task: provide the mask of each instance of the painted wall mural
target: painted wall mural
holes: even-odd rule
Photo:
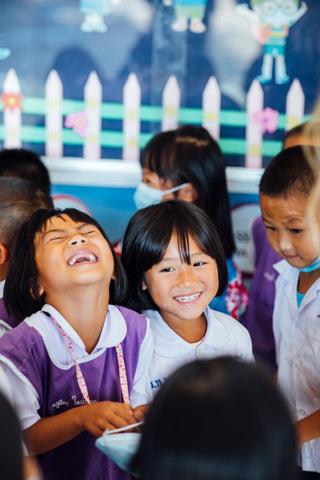
[[[284,131],[308,118],[319,94],[320,62],[320,2],[316,0],[32,0],[7,0],[0,19],[0,79],[1,90],[0,115],[0,146],[20,144],[43,155],[111,159],[137,160],[139,151],[154,132],[183,123],[204,124],[219,141],[230,166],[260,167],[280,150]]]

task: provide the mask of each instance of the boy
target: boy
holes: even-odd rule
[[[17,323],[14,318],[8,316],[3,303],[3,289],[14,242],[21,225],[28,219],[34,211],[40,208],[53,208],[52,199],[43,192],[33,183],[25,179],[0,177],[0,279],[0,337],[8,330],[14,327]]]
[[[267,166],[261,179],[259,189],[262,217],[270,244],[277,254],[284,259],[275,265],[279,275],[276,281],[276,294],[273,315],[273,327],[275,339],[278,369],[277,380],[288,400],[296,423],[298,439],[301,450],[299,461],[305,474],[303,478],[320,478],[320,454],[320,322],[320,244],[315,240],[312,227],[310,223],[307,210],[310,193],[315,182],[315,176],[304,154],[303,147],[295,146],[280,152]]]
[[[242,322],[249,332],[252,338],[253,350],[256,360],[265,363],[273,374],[276,370],[275,345],[272,324],[272,318],[274,305],[275,289],[275,282],[278,274],[272,266],[281,259],[278,255],[269,245],[264,225],[260,216],[254,220],[252,227],[252,234],[255,251],[255,269],[251,284],[249,296],[249,304],[242,320]],[[313,136],[310,131],[311,123],[307,122],[294,127],[285,133],[283,140],[282,150],[297,145],[309,145],[320,146],[320,136],[315,134]]]

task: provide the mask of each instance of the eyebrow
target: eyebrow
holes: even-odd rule
[[[60,234],[65,233],[68,231],[64,229],[51,229],[53,230],[48,230],[44,233],[42,235],[43,239],[46,235],[53,233],[57,233]],[[80,230],[89,226],[97,229],[97,227],[95,227],[95,225],[89,223],[85,223],[80,225],[79,225],[78,229],[80,232]],[[74,222],[77,223],[79,222]]]
[[[169,262],[176,260],[178,258],[180,259],[180,255],[179,257],[170,257],[164,258],[158,263]],[[202,251],[198,251],[200,252],[196,252],[191,255],[190,256],[191,259],[198,256],[203,255],[208,255],[208,254]]]

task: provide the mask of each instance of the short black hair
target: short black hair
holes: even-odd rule
[[[297,478],[296,456],[297,452],[294,426],[286,402],[268,374],[255,364],[246,363],[231,357],[219,357],[211,359],[194,361],[181,367],[167,379],[157,393],[147,413],[142,430],[142,436],[138,451],[130,465],[130,470],[142,480],[293,480]]]
[[[197,193],[198,197],[194,202],[197,206],[203,209],[213,222],[218,232],[227,258],[230,258],[236,250],[232,227],[230,203],[226,177],[226,164],[224,156],[217,142],[203,126],[184,125],[174,130],[158,133],[148,142],[142,152],[140,160],[141,165],[156,173],[162,179],[171,181],[174,187],[186,183],[191,183]]]
[[[40,208],[54,208],[52,198],[39,189],[34,183],[22,178],[12,178],[0,177],[0,243],[2,243],[10,250],[12,249],[16,236],[21,226],[31,215],[35,211]]]
[[[38,273],[35,260],[35,248],[34,241],[36,233],[42,231],[48,220],[55,216],[61,218],[65,215],[75,222],[94,225],[101,233],[107,242],[112,252],[114,263],[114,272],[115,280],[111,279],[110,290],[110,303],[121,303],[126,293],[127,287],[127,281],[125,273],[118,256],[115,252],[110,241],[103,229],[98,222],[89,215],[79,210],[72,208],[64,209],[40,209],[33,213],[30,219],[23,224],[18,234],[14,250],[9,263],[9,267],[4,289],[4,303],[7,310],[8,314],[13,316],[18,320],[22,320],[41,309],[45,302],[45,294],[39,296],[38,285]]]
[[[283,150],[271,160],[265,169],[260,181],[259,189],[259,193],[272,197],[283,197],[303,195],[308,197],[315,182],[315,175],[304,152],[304,147],[300,146],[294,146],[287,149]]]
[[[148,291],[142,289],[145,273],[154,265],[159,263],[164,256],[173,234],[177,235],[179,249],[181,257],[185,262],[190,263],[190,256],[188,240],[189,234],[203,252],[216,260],[219,280],[218,297],[225,290],[228,280],[228,273],[226,259],[219,236],[212,222],[202,209],[193,204],[178,200],[172,200],[138,210],[130,220],[124,236],[121,259],[127,274],[129,287],[125,305],[139,312],[148,309],[160,310],[158,306],[154,303]]]
[[[23,178],[33,182],[43,191],[48,195],[50,195],[51,183],[48,170],[38,154],[33,151],[22,148],[15,148],[11,149],[5,148],[0,151],[0,176],[9,177],[14,177]]]

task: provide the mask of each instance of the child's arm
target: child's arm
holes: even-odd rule
[[[306,417],[300,420],[295,424],[296,428],[298,444],[298,446],[300,449],[303,443],[314,439],[320,437],[320,410],[318,410]]]
[[[24,437],[29,455],[39,455],[57,447],[72,439],[82,432],[87,431],[98,437],[102,435],[106,429],[110,429],[122,427],[137,421],[133,414],[133,411],[130,405],[114,402],[104,401],[74,408],[52,417],[43,418],[24,431]]]

